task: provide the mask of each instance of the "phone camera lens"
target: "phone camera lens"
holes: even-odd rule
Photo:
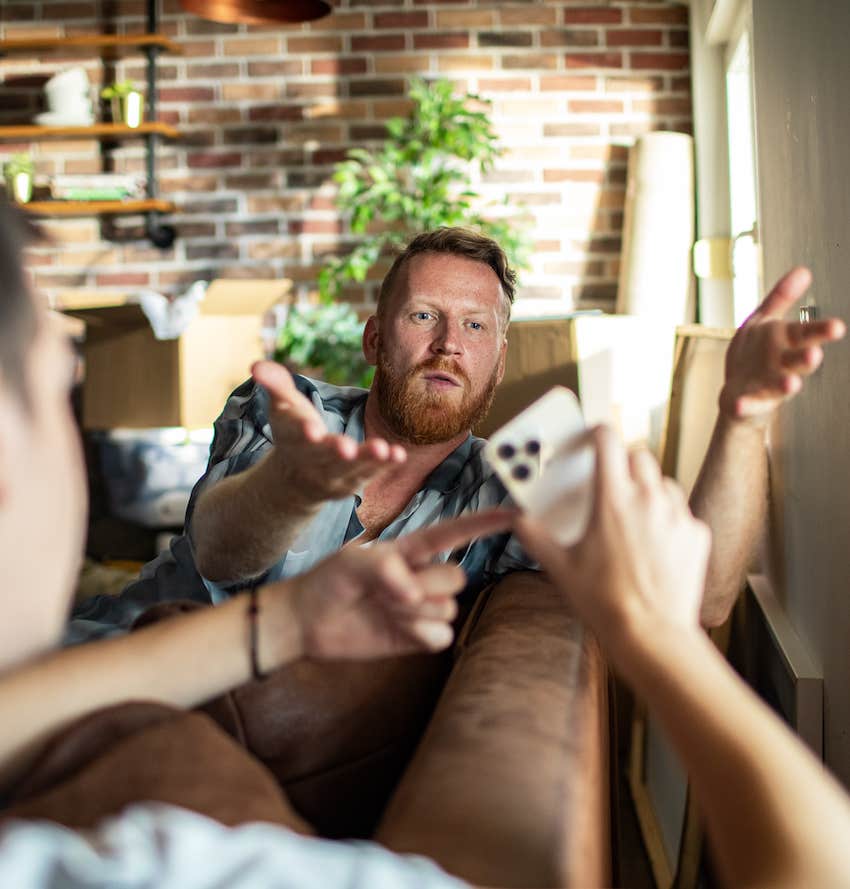
[[[519,464],[512,469],[512,474],[513,478],[519,481],[525,481],[531,476],[531,470],[526,464]]]
[[[539,441],[532,439],[527,442],[525,446],[525,450],[527,455],[531,456],[535,456],[539,453],[541,449],[541,445]]]
[[[497,452],[499,457],[504,460],[510,460],[515,456],[516,452],[514,446],[508,443],[500,445]]]

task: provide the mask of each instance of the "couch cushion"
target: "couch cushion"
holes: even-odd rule
[[[539,574],[512,574],[496,587],[470,632],[423,740],[381,822],[376,838],[393,850],[428,855],[453,874],[486,886],[607,886],[610,876],[606,672],[596,640],[580,625],[551,586]]]

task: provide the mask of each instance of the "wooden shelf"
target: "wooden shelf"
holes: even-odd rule
[[[75,216],[125,214],[142,213],[152,211],[163,213],[171,213],[175,211],[175,206],[172,202],[159,199],[146,199],[142,200],[108,201],[33,201],[27,204],[21,205],[25,211],[33,215],[54,216]]]
[[[157,47],[163,51],[175,54],[182,54],[182,48],[169,38],[162,35],[141,33],[133,35],[88,34],[63,37],[23,38],[0,40],[0,54],[47,52],[99,55],[112,57],[135,53],[148,47]]]
[[[32,141],[59,137],[108,138],[131,138],[153,133],[172,139],[179,138],[180,134],[176,128],[163,122],[145,122],[134,128],[123,124],[107,123],[98,123],[90,125],[66,126],[16,125],[0,126],[0,140],[9,139],[26,139]]]

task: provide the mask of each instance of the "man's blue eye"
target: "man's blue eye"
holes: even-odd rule
[[[483,329],[482,323],[478,322],[472,321],[468,323],[472,329],[477,330]]]
[[[428,320],[430,317],[430,313],[422,311],[423,312],[416,312],[413,316],[419,320]]]

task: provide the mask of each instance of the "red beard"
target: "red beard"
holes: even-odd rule
[[[480,393],[473,393],[468,375],[452,361],[436,356],[400,374],[391,367],[383,349],[379,348],[376,376],[373,386],[376,392],[381,416],[393,432],[403,441],[416,445],[427,445],[448,441],[474,428],[486,415],[490,407],[498,380],[498,365]],[[462,383],[464,391],[459,403],[447,393],[434,390],[423,390],[415,381],[428,371],[449,373]]]

